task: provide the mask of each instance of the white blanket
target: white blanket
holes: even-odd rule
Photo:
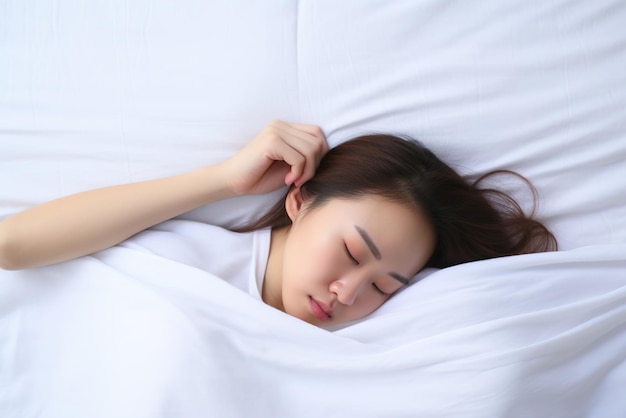
[[[0,371],[0,417],[124,417],[141,418],[180,417],[414,417],[625,417],[626,398],[622,395],[626,377],[626,246],[602,246],[564,252],[512,257],[468,264],[435,272],[396,296],[399,300],[384,307],[367,320],[333,333],[313,327],[267,306],[205,272],[138,250],[116,247],[82,259],[40,269],[0,273]]]

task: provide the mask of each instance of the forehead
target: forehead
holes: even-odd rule
[[[433,229],[428,219],[420,210],[414,206],[393,201],[382,197],[368,195],[359,198],[343,199],[333,199],[315,210],[322,219],[339,227],[343,227],[353,230],[355,225],[366,231],[372,238],[377,245],[384,247],[414,246],[416,242],[423,242],[425,238],[434,237]]]

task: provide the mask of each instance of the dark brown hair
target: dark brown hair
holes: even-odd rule
[[[519,174],[504,170],[491,172],[471,182],[462,177],[420,143],[412,139],[380,134],[359,137],[343,143],[332,149],[324,156],[313,178],[301,186],[301,192],[310,209],[320,206],[334,198],[355,198],[369,194],[376,195],[419,208],[429,217],[436,231],[436,246],[428,266],[441,268],[471,261],[510,255],[555,250],[557,246],[555,237],[545,226],[533,218],[537,195],[533,186]],[[491,188],[480,188],[485,180],[497,174],[507,174],[515,176],[525,182],[533,194],[533,211],[527,215],[513,198],[498,190]],[[246,231],[267,227],[282,227],[291,223],[284,208],[284,199],[275,204],[266,215],[255,222],[235,230]]]

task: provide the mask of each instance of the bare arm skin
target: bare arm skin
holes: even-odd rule
[[[317,126],[293,124],[278,121],[272,123],[233,157],[219,164],[205,167],[183,174],[159,179],[92,190],[64,197],[32,208],[12,216],[0,222],[0,269],[23,269],[55,263],[86,255],[112,246],[149,227],[212,202],[241,195],[267,193],[285,184],[301,184],[312,177],[327,147],[323,133]]]

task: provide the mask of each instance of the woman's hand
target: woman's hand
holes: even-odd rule
[[[268,193],[286,184],[300,186],[314,175],[321,159],[329,149],[322,131],[318,126],[289,123],[280,121],[276,121],[271,123],[247,145],[231,158],[221,164],[228,186],[235,195],[258,194]]]

